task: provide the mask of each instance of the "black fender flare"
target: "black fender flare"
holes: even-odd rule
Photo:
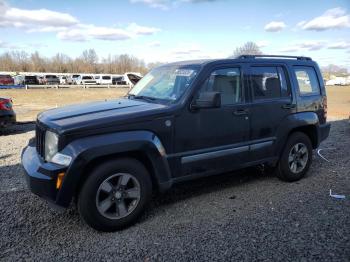
[[[58,193],[56,201],[59,205],[68,206],[77,190],[85,169],[86,165],[97,158],[110,156],[115,154],[132,152],[136,151],[140,151],[146,154],[152,165],[154,171],[153,178],[155,179],[160,191],[164,191],[171,187],[172,183],[171,174],[166,156],[166,152],[159,138],[153,132],[147,131],[129,131],[125,132],[119,132],[87,137],[75,140],[66,146],[61,152],[72,157],[72,162],[67,171],[61,188]]]
[[[276,145],[277,145],[275,154],[280,155],[284,147],[285,143],[287,140],[288,136],[293,129],[297,129],[297,128],[309,126],[314,126],[318,131],[320,126],[319,122],[319,118],[315,112],[298,112],[300,113],[291,114],[284,118],[282,122],[281,122],[277,131],[276,138],[277,138]],[[319,144],[319,135],[317,131],[316,133],[317,145]]]

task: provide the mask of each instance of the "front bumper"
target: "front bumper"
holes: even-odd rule
[[[22,152],[22,163],[25,173],[27,184],[30,190],[35,194],[41,197],[50,202],[59,206],[63,206],[58,196],[59,190],[56,189],[56,183],[57,175],[62,172],[66,172],[67,167],[63,167],[56,164],[44,162],[38,154],[35,147],[29,144]]]

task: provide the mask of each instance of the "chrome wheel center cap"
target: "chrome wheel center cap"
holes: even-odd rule
[[[118,199],[120,199],[122,197],[122,193],[119,191],[118,190],[115,194],[115,198]]]

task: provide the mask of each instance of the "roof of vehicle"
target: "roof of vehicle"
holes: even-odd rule
[[[305,64],[314,64],[315,62],[309,57],[300,56],[266,55],[242,55],[236,58],[216,59],[206,59],[196,60],[182,61],[166,64],[163,66],[203,66],[207,64],[216,64],[240,62],[277,62],[282,63]]]

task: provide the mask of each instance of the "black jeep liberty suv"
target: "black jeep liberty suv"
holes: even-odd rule
[[[81,216],[85,222],[95,229],[103,231],[114,231],[130,225],[141,215],[154,192],[163,192],[178,182],[221,173],[254,165],[265,164],[272,168],[279,178],[286,181],[295,181],[302,178],[310,167],[313,151],[329,135],[330,125],[326,122],[327,112],[327,100],[324,83],[318,65],[309,57],[275,56],[257,56],[245,55],[234,59],[190,61],[167,64],[154,69],[139,81],[125,98],[65,107],[46,111],[38,116],[36,124],[36,136],[22,152],[22,162],[30,190],[56,206],[68,207],[74,197]]]

